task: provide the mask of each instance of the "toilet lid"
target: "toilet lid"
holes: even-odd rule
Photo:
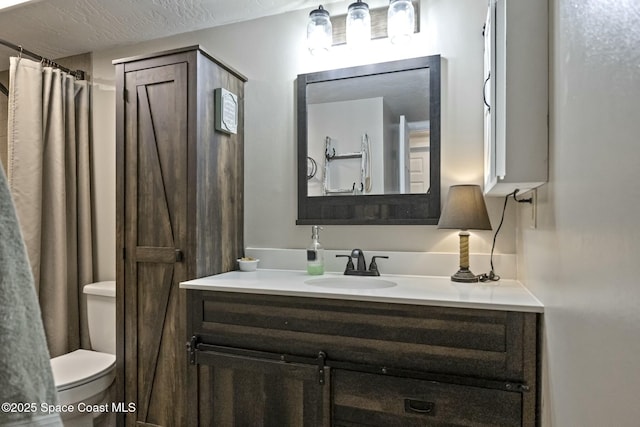
[[[115,365],[115,355],[93,351],[81,350],[76,351],[56,357],[50,360],[55,384],[58,391],[61,391],[88,383],[110,371]]]

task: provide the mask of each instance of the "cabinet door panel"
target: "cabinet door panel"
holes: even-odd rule
[[[187,67],[185,62],[171,65],[126,73],[125,78],[126,95],[125,136],[125,251],[125,353],[126,401],[137,402],[137,411],[129,416],[127,423],[144,422],[160,425],[181,425],[184,421],[184,401],[179,393],[170,400],[178,399],[174,408],[164,404],[172,391],[186,388],[186,365],[178,344],[183,340],[184,321],[181,317],[178,283],[185,278],[185,266],[169,255],[186,247],[187,139]]]
[[[332,406],[334,426],[408,427],[419,426],[519,426],[521,422],[521,393],[411,379],[361,373],[334,369],[332,377]]]
[[[262,359],[224,354],[206,351],[198,354],[199,409],[199,425],[222,427],[228,426],[319,427],[330,425],[329,396],[329,388],[330,368],[325,368],[325,384],[321,385],[318,380],[318,366],[293,363],[287,363]]]

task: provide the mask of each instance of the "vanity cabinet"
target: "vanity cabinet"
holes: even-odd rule
[[[548,2],[524,0],[490,0],[484,32],[485,37],[484,76],[485,127],[484,146],[484,191],[487,196],[504,196],[518,189],[522,192],[538,187],[548,181]]]
[[[188,358],[191,364],[189,384],[190,400],[199,402],[190,415],[192,425],[237,426],[229,414],[212,423],[213,412],[229,413],[247,396],[253,396],[244,403],[265,417],[264,425],[293,426],[413,426],[436,425],[459,426],[534,426],[537,422],[537,313],[403,304],[226,292],[188,289]]]
[[[186,296],[178,287],[179,282],[235,269],[235,259],[243,254],[243,110],[242,106],[244,77],[215,60],[197,46],[115,61],[117,81],[117,131],[116,138],[117,160],[117,325],[117,401],[134,403],[137,411],[119,415],[118,425],[186,426],[188,362],[183,357]],[[237,111],[238,131],[234,135],[214,131],[214,90],[221,87],[233,92],[240,100]]]

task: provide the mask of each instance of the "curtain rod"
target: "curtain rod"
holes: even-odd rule
[[[2,39],[0,39],[0,45],[3,45],[16,51],[20,52],[20,55],[25,55],[30,57],[36,60],[41,61],[46,64],[54,67],[75,77],[76,79],[83,80],[85,79],[85,71],[79,70],[73,71],[53,61],[36,54],[26,49],[19,45],[16,45],[12,43]],[[4,89],[2,92],[4,93]]]

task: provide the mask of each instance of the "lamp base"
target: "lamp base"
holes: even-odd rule
[[[479,281],[478,277],[471,272],[468,268],[461,268],[455,274],[451,276],[451,281],[457,282],[470,283],[478,282]]]

